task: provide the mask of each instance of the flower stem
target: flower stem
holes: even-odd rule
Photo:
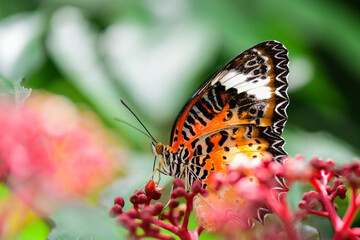
[[[177,235],[178,235],[179,231],[179,228],[168,223],[162,221],[155,218],[151,218],[152,223],[157,226],[161,228],[165,229]]]
[[[333,203],[331,202],[329,198],[326,190],[324,185],[320,184],[319,183],[316,178],[312,177],[311,182],[315,189],[319,192],[324,206],[329,214],[329,218],[333,224],[335,232],[337,232],[340,230],[339,227],[342,223],[341,219],[340,218],[337,214],[334,207]]]
[[[266,194],[268,203],[271,207],[275,214],[280,218],[283,223],[285,231],[288,236],[288,239],[297,240],[298,238],[296,233],[293,227],[293,220],[294,218],[291,211],[290,211],[286,200],[284,197],[279,201],[274,198],[271,193],[270,191],[269,194]]]
[[[347,210],[343,218],[342,224],[343,225],[339,227],[340,229],[339,231],[340,233],[346,231],[350,236],[347,237],[351,237],[355,239],[360,239],[356,237],[357,235],[350,229],[352,221],[359,207],[360,206],[356,204],[357,194],[357,190],[356,188],[352,188],[352,194],[349,201],[349,205]],[[334,238],[336,235],[335,233],[335,235]]]
[[[186,196],[186,208],[184,216],[184,218],[182,226],[183,229],[187,229],[188,227],[189,219],[191,211],[192,213],[193,207],[193,200],[194,196],[192,193],[190,196]]]

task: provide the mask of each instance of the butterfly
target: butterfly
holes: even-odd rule
[[[162,160],[162,172],[167,175],[183,179],[186,189],[190,188],[196,179],[200,179],[206,189],[217,171],[226,173],[226,166],[233,161],[234,157],[239,153],[245,154],[249,159],[259,159],[270,153],[277,162],[286,154],[283,149],[284,141],[281,136],[287,119],[286,109],[289,103],[289,98],[287,93],[288,85],[287,77],[289,72],[289,63],[288,52],[284,45],[278,41],[270,40],[258,44],[239,54],[209,78],[193,95],[180,112],[175,122],[171,133],[169,146],[159,143],[152,145],[155,155]],[[200,201],[197,208],[203,211],[208,204]]]

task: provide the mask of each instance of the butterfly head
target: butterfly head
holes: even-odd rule
[[[170,174],[169,170],[169,166],[171,161],[172,155],[170,150],[171,148],[161,143],[152,143],[152,148],[154,153],[157,158],[161,159],[161,160],[163,164],[162,166],[163,168],[162,170],[169,175]]]
[[[163,153],[165,152],[165,145],[161,143],[157,143],[156,146],[153,142],[152,146],[154,154],[158,157],[161,158],[163,157]]]

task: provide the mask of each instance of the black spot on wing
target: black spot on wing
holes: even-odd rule
[[[207,119],[212,120],[214,118],[214,114],[208,111],[199,100],[196,104],[195,102],[195,105],[199,110]]]
[[[200,145],[198,145],[195,150],[194,152],[194,156],[197,156],[202,155],[202,146]]]
[[[226,131],[220,131],[219,134],[221,135],[221,139],[220,139],[218,144],[220,145],[218,146],[222,146],[228,138],[229,136],[228,132]]]
[[[191,125],[188,125],[185,121],[184,126],[184,128],[188,129],[191,135],[193,136],[197,135],[196,134],[193,129]]]
[[[210,140],[210,137],[207,137],[205,141],[205,142],[207,146],[206,152],[209,153],[211,152],[214,146],[214,142],[213,144]]]
[[[192,140],[191,147],[194,149],[196,145],[196,144],[199,140],[198,138],[196,139],[193,141]]]
[[[205,121],[200,117],[198,115],[193,108],[192,110],[191,108],[190,112],[195,118],[197,120],[204,126],[206,126],[207,125]]]
[[[190,139],[190,137],[189,139],[185,131],[182,131],[182,135],[184,139],[184,140],[189,141]]]

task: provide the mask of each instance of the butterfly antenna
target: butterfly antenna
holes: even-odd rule
[[[123,100],[121,100],[121,102],[133,115],[143,127],[146,131],[152,140],[156,143],[157,143],[157,142],[145,126],[133,111],[127,106]]]
[[[152,137],[147,134],[147,133],[136,127],[124,120],[117,117],[114,117],[115,120],[119,122],[121,122],[129,126],[143,134],[147,137],[151,139],[152,140],[153,140]]]

